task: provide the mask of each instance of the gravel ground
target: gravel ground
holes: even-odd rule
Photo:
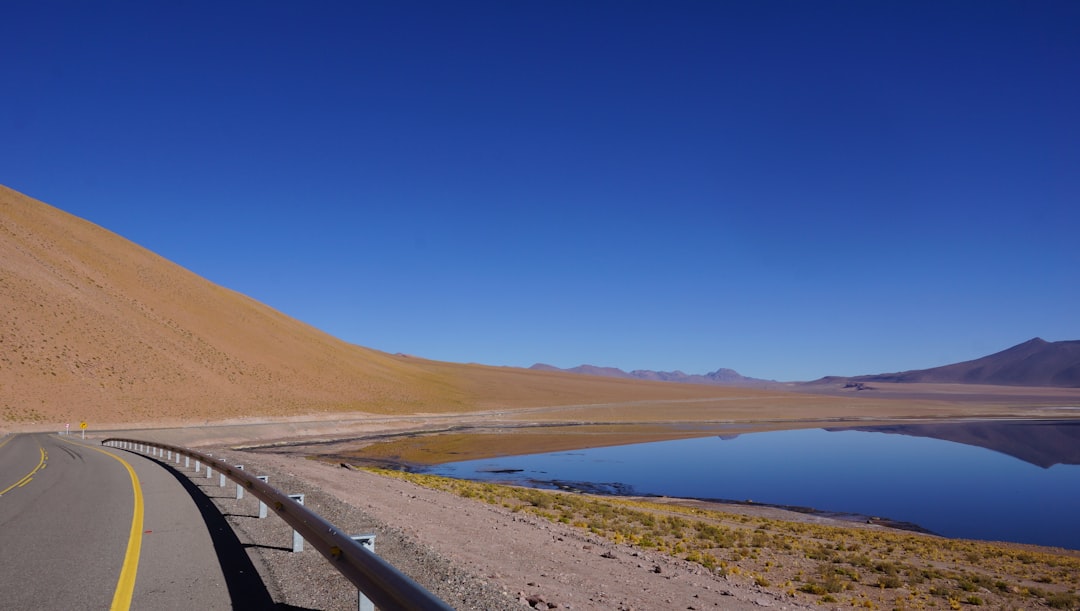
[[[375,549],[380,556],[451,606],[463,610],[521,610],[522,606],[498,587],[475,576],[396,527],[388,524],[368,512],[346,503],[310,484],[305,479],[273,467],[257,456],[219,449],[209,449],[216,456],[228,456],[231,462],[245,465],[245,471],[258,475],[267,475],[272,486],[289,494],[305,494],[305,505],[345,532],[356,535],[376,534]],[[262,578],[273,601],[282,609],[357,610],[357,590],[323,556],[308,544],[302,553],[292,553],[292,530],[271,511],[267,519],[258,519],[258,500],[249,494],[237,502],[235,498],[235,486],[230,481],[221,489],[216,475],[211,479],[192,479],[214,503],[232,526]]]
[[[743,580],[715,575],[697,564],[607,541],[575,528],[394,479],[291,456],[217,449],[208,450],[228,457],[231,463],[244,464],[247,473],[270,476],[270,484],[285,493],[304,493],[306,505],[349,534],[376,534],[376,553],[450,605],[460,610],[611,609],[630,611],[648,609],[806,609],[796,601]],[[291,553],[291,529],[271,512],[269,519],[257,519],[258,501],[249,495],[236,502],[234,485],[219,488],[217,478],[210,480],[195,479],[229,521],[279,609],[357,609],[356,589],[310,546],[302,554]]]

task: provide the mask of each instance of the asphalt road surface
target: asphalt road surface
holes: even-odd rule
[[[145,457],[70,436],[25,434],[0,438],[0,609],[114,610],[135,609],[216,609],[249,608],[269,601],[236,588],[222,562],[207,507],[213,504],[192,495],[185,475]]]

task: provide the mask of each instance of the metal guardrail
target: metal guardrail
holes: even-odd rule
[[[273,510],[320,553],[382,611],[405,610],[425,611],[429,610],[452,611],[451,607],[384,560],[317,514],[255,476],[247,474],[241,467],[189,449],[170,445],[125,438],[106,438],[101,444],[164,458],[175,455],[178,463],[181,456],[185,457],[185,466],[189,466],[191,458],[196,461],[196,473],[206,464],[208,477],[212,477],[210,469],[215,469],[220,475],[237,483],[237,499],[246,490]]]

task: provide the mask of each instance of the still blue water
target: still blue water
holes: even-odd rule
[[[1080,549],[1080,465],[1058,464],[1046,469],[988,449],[936,439],[860,431],[829,431],[817,429],[745,434],[726,438],[714,437],[452,463],[434,467],[427,472],[453,477],[551,487],[558,483],[598,485],[614,493],[712,499],[751,500],[757,503],[810,507],[820,511],[852,513],[913,523],[938,534],[952,537],[1021,542]]]

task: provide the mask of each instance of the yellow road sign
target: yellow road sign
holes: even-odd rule
[[[86,429],[88,425],[87,424],[84,420],[80,424],[80,428],[82,429]]]

